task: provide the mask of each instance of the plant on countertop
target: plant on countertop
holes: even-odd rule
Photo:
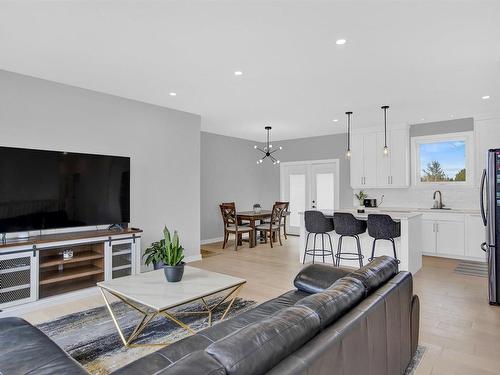
[[[358,199],[360,206],[364,206],[364,198],[365,200],[368,196],[368,194],[362,190],[360,190],[359,193],[355,194],[356,199]]]
[[[159,241],[153,242],[149,248],[147,248],[143,256],[146,257],[145,262],[146,265],[155,264],[163,264],[166,266],[177,266],[184,260],[184,250],[180,243],[179,237],[177,231],[174,231],[173,238],[165,225],[163,232],[164,237]]]

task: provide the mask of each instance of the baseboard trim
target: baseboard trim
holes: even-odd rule
[[[184,259],[185,262],[188,263],[197,261],[202,260],[201,254],[196,255],[190,256],[189,256]]]
[[[201,245],[209,244],[218,242],[222,242],[224,238],[222,237],[217,237],[219,238],[206,239],[201,241]]]

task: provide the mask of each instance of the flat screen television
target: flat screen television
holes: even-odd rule
[[[130,158],[113,156],[3,147],[0,147],[0,233],[21,232],[36,230],[112,224],[124,224],[130,222]]]

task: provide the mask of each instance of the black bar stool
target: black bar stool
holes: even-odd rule
[[[337,252],[335,256],[336,260],[336,265],[339,266],[341,259],[348,260],[358,260],[361,268],[363,265],[363,260],[364,256],[362,255],[359,234],[365,233],[367,226],[366,221],[356,219],[351,213],[334,213],[334,222],[335,232],[340,236],[338,244]],[[345,236],[355,238],[357,246],[357,253],[349,252],[342,252],[342,241]]]
[[[304,212],[305,227],[308,233],[306,238],[305,253],[304,251],[303,263],[305,263],[306,255],[311,255],[313,258],[313,264],[314,264],[316,256],[322,256],[324,264],[325,262],[325,256],[332,256],[333,263],[335,264],[335,261],[333,253],[333,248],[331,238],[328,232],[330,232],[334,230],[333,220],[326,218],[322,212],[310,210]],[[322,241],[322,249],[316,249],[316,237],[320,233]],[[314,234],[314,240],[313,249],[308,249],[308,242],[310,234]],[[324,235],[328,236],[330,244],[330,250],[325,249]]]
[[[373,239],[372,249],[371,256],[369,259],[370,262],[375,256],[375,249],[377,240],[387,240],[392,243],[394,258],[399,264],[400,262],[397,257],[395,243],[395,238],[401,237],[401,226],[400,222],[395,222],[389,215],[379,214],[369,214],[367,222],[368,232]]]

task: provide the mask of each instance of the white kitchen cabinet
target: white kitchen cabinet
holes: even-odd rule
[[[403,188],[409,186],[409,137],[408,128],[390,130],[387,135],[387,141],[389,149],[389,155],[383,155],[384,139],[384,133],[379,131],[358,133],[353,134],[351,145],[352,154],[351,159],[351,186],[354,188],[378,188],[382,187]]]
[[[429,254],[436,254],[436,240],[435,221],[431,220],[422,220],[422,252]]]
[[[456,213],[427,213],[422,215],[422,233],[423,253],[427,255],[432,255],[453,258],[465,258],[465,215]]]
[[[376,137],[377,141],[377,152],[375,155],[377,159],[377,187],[387,187],[400,188],[409,186],[409,135],[407,129],[395,129],[388,132],[387,138],[387,142],[389,149],[388,155],[384,155],[383,152],[385,141],[384,133],[377,133]]]
[[[488,149],[496,148],[500,148],[500,119],[488,119],[486,120],[475,120],[474,127],[476,142],[476,149],[475,153],[476,159],[476,168],[475,179],[477,187],[480,183],[483,168],[484,170],[486,163],[486,157]]]
[[[407,129],[395,129],[390,132],[391,136],[391,140],[389,156],[390,162],[390,187],[400,188],[403,187],[408,187],[410,183],[410,176],[409,137],[409,133]]]
[[[364,135],[363,140],[364,146],[363,151],[365,156],[364,159],[364,183],[365,187],[377,187],[377,159],[375,156],[378,151],[377,148],[376,139],[373,135],[369,133]]]
[[[462,257],[465,255],[464,230],[464,222],[456,221],[436,221],[436,253],[440,255],[445,255]]]
[[[354,188],[362,188],[364,180],[364,156],[363,147],[364,137],[361,135],[353,135],[351,138],[351,149],[350,168],[350,172],[351,186]]]
[[[467,238],[465,252],[466,257],[475,258],[480,261],[486,261],[486,253],[479,247],[485,240],[485,228],[482,220],[480,214],[472,214],[466,216],[466,234]]]
[[[353,134],[351,140],[351,157],[350,161],[351,171],[351,186],[354,188],[363,188],[376,187],[377,173],[377,161],[375,157],[366,157],[369,155],[375,156],[376,148],[376,144],[372,133],[361,133],[359,134]]]

